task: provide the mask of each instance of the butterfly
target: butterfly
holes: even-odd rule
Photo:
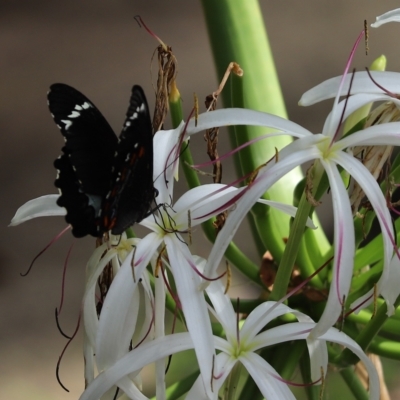
[[[60,196],[57,201],[58,206],[66,208],[67,213],[65,219],[72,227],[72,232],[75,237],[91,236],[98,237],[111,230],[112,234],[119,235],[135,223],[140,221],[148,215],[151,204],[157,193],[153,186],[153,145],[152,126],[147,102],[142,88],[138,85],[133,86],[128,110],[121,134],[118,138],[105,118],[90,100],[77,90],[65,84],[57,83],[51,86],[48,95],[48,105],[54,120],[64,137],[65,141],[61,156],[55,160],[54,165],[58,172],[54,185],[60,190]]]

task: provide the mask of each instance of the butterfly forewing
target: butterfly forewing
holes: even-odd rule
[[[147,214],[154,196],[153,179],[153,159],[152,126],[147,102],[143,90],[138,86],[133,86],[130,103],[119,139],[113,163],[111,180],[112,184],[103,204],[101,218],[102,229],[111,229],[113,234],[120,234],[128,227],[137,222],[141,221]]]
[[[68,85],[62,84],[53,84],[50,88],[48,95],[49,108],[57,125],[60,129],[66,141],[64,153],[67,154],[83,192],[88,194],[104,196],[109,189],[110,185],[112,164],[117,143],[117,137],[106,120],[94,104],[81,93]]]

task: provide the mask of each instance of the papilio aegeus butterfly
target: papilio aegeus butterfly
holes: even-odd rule
[[[72,232],[75,237],[82,237],[88,234],[99,238],[108,230],[117,235],[133,224],[142,220],[148,213],[156,192],[153,186],[153,146],[152,127],[147,102],[141,86],[133,86],[128,110],[121,134],[118,139],[106,120],[94,104],[81,93],[68,85],[58,83],[52,85],[48,94],[48,102],[50,111],[65,140],[65,145],[62,149],[62,155],[53,163],[59,174],[54,184],[61,192],[56,204],[67,209],[66,221],[72,226]]]

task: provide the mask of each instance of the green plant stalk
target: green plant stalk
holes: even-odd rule
[[[380,333],[399,336],[400,332],[400,320],[396,316],[392,316],[392,317],[386,320],[381,329]],[[346,320],[357,324],[366,325],[370,322],[373,316],[372,312],[368,309],[360,310],[361,311],[357,314],[352,313],[347,316]],[[378,305],[381,306],[385,303],[382,299],[378,299]]]
[[[381,338],[376,336],[369,346],[369,350],[375,354],[384,357],[396,360],[400,360],[400,345],[399,341],[395,341]]]
[[[307,352],[306,344],[304,340],[301,341],[297,340],[290,343],[283,343],[277,346],[277,350],[274,354],[276,358],[275,357],[275,362],[271,363],[283,379],[290,381],[300,361]]]
[[[349,368],[341,369],[340,373],[342,377],[353,394],[357,400],[368,400],[369,398],[368,392],[366,390],[363,386],[355,372],[353,368],[351,367],[347,367]]]
[[[202,0],[203,7],[214,57],[216,63],[218,79],[222,78],[228,65],[232,61],[238,62],[244,71],[242,82],[242,90],[238,90],[237,95],[224,91],[222,95],[226,107],[236,106],[242,106],[286,117],[286,112],[279,83],[259,6],[257,0],[221,0],[217,1],[209,0]],[[289,217],[273,209],[265,210],[263,217],[258,214],[254,220],[259,234],[263,234],[267,247],[279,263],[284,249],[283,238],[287,237],[289,232]],[[241,151],[239,155],[234,156],[240,161],[235,163],[238,175],[242,176],[253,171],[275,155],[275,148],[281,149],[293,140],[286,136],[279,136],[259,142]],[[274,185],[268,192],[266,198],[284,202],[291,202],[293,189],[302,178],[301,168],[296,168]],[[237,146],[267,132],[267,129],[258,127],[241,127],[235,131],[230,129],[231,144]],[[323,252],[323,246],[328,244],[323,232],[319,230],[316,234]],[[233,81],[240,79],[233,76]]]
[[[240,381],[240,378],[242,374],[244,368],[242,364],[240,363],[236,363],[231,372],[229,375],[228,382],[226,382],[225,392],[223,398],[226,400],[235,400],[238,398],[237,395],[238,394],[240,390],[238,386]]]
[[[355,340],[360,346],[364,351],[367,351],[369,346],[374,339],[378,334],[384,324],[389,317],[386,315],[387,311],[386,302],[379,307],[379,308],[376,314],[365,326]],[[346,366],[353,365],[359,361],[358,357],[348,349],[345,349],[341,354],[334,362],[336,364],[340,366]],[[398,298],[394,305],[396,309],[400,303],[400,298]]]
[[[306,197],[305,193],[302,194],[299,205],[298,210],[291,226],[290,233],[282,259],[278,269],[273,289],[270,298],[272,300],[278,300],[286,295],[294,265],[298,254],[306,223],[312,207]],[[307,277],[313,274],[315,270],[312,264],[304,264],[299,266],[303,277]],[[317,187],[321,179],[323,172],[322,168],[316,168],[314,178],[315,187]],[[311,281],[317,287],[322,288],[323,284],[318,275],[315,275]]]

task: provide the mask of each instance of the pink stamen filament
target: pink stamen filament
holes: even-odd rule
[[[143,26],[149,34],[153,37],[163,46],[164,50],[168,50],[167,46],[163,43],[163,42],[154,32],[150,30],[144,22],[140,15],[136,15],[134,18],[138,23],[141,28],[141,25],[144,25]]]
[[[58,308],[58,315],[62,314],[61,313],[64,299],[65,289],[65,280],[67,267],[68,263],[71,253],[73,247],[75,243],[75,240],[71,245],[68,251],[67,255],[63,268],[62,282],[61,291],[61,295],[60,304]]]
[[[56,376],[57,380],[60,385],[65,391],[69,392],[69,391],[62,383],[59,376],[59,370],[61,362],[62,359],[65,352],[69,345],[72,341],[75,338],[80,326],[81,315],[82,315],[80,311],[76,328],[73,334],[64,347],[62,351],[56,366]]]
[[[65,228],[58,234],[46,245],[44,249],[43,249],[35,256],[30,265],[28,269],[25,273],[20,273],[20,275],[24,277],[24,276],[28,275],[36,260],[52,245],[66,232],[70,229],[71,229],[71,225],[69,225]]]
[[[391,92],[382,86],[377,82],[376,81],[372,76],[371,72],[370,72],[369,68],[366,68],[368,75],[372,82],[380,89],[389,96],[397,99],[398,97],[397,95],[392,92]]]

